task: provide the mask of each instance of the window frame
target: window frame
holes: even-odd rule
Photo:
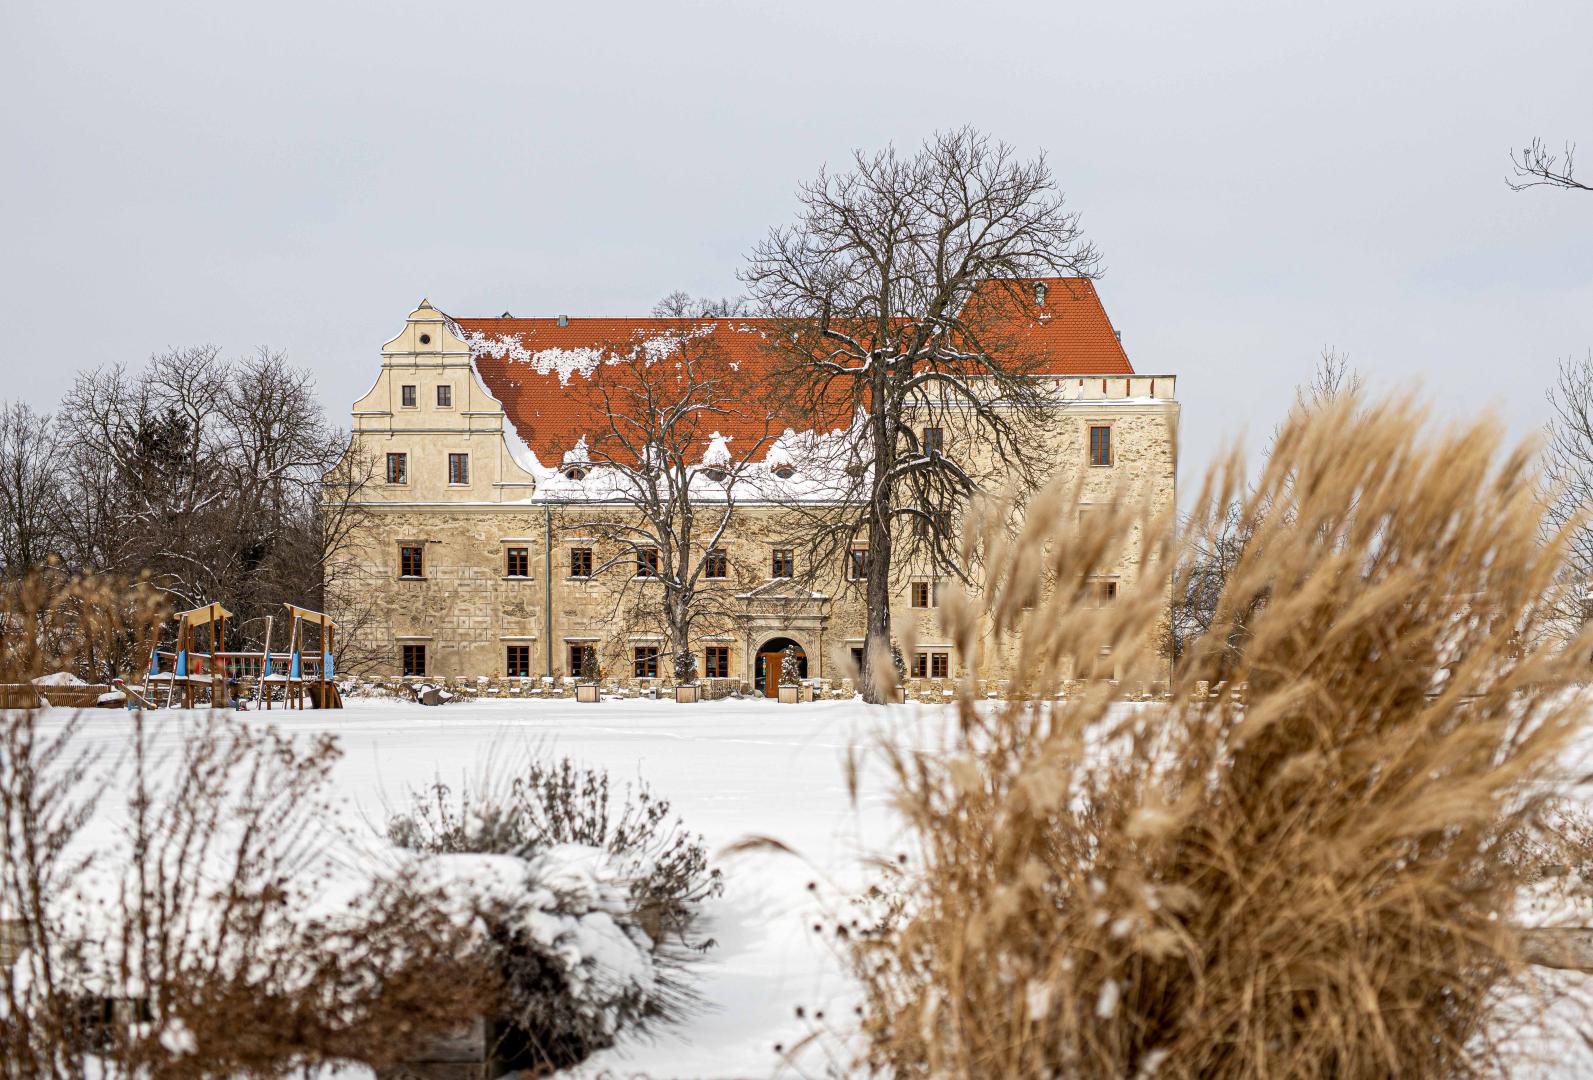
[[[795,562],[793,548],[771,548],[770,580],[790,580],[794,578]],[[779,572],[783,569],[784,573]]]
[[[711,644],[704,647],[704,664],[705,678],[730,678],[731,649],[729,645]],[[716,660],[722,661],[716,674]]]
[[[451,383],[440,383],[436,385],[435,392],[436,407],[440,409],[453,409],[453,387]]]
[[[870,553],[867,548],[848,548],[845,568],[847,581],[860,582],[867,580],[871,562]]]
[[[407,452],[397,451],[386,452],[386,484],[394,486],[408,486],[408,473]]]
[[[594,560],[592,547],[570,547],[569,552],[569,580],[591,580],[593,576]],[[585,572],[577,573],[578,564],[583,568]]]
[[[425,642],[402,642],[401,647],[401,669],[403,677],[416,677],[423,678],[427,676],[427,648]],[[418,658],[418,664],[414,661]]]
[[[710,550],[705,554],[704,565],[704,579],[720,581],[728,579],[728,554],[723,548],[715,548]]]
[[[425,546],[423,542],[413,544],[399,544],[399,580],[426,580],[426,569]],[[414,573],[408,572],[410,560],[409,555],[413,551]]]
[[[529,678],[531,662],[530,656],[531,646],[525,643],[507,643],[505,649],[505,676],[511,678]],[[521,654],[522,663],[516,664],[516,653]]]
[[[938,608],[938,579],[918,579],[910,582],[910,608],[925,610]],[[925,602],[918,603],[921,590]]]
[[[528,579],[530,575],[530,569],[529,546],[517,545],[505,546],[505,577],[517,579]],[[516,572],[516,562],[521,564],[519,572]]]
[[[659,565],[660,553],[657,547],[640,546],[635,549],[636,557],[636,567],[634,578],[642,580],[654,580],[660,577]]]
[[[944,428],[940,425],[926,425],[921,431],[921,447],[926,457],[944,456]]]
[[[950,678],[950,671],[949,652],[943,651],[930,651],[930,679],[945,679]]]
[[[470,452],[457,452],[449,451],[448,456],[448,487],[466,487],[470,485]]]
[[[1115,462],[1115,449],[1112,436],[1113,424],[1100,422],[1087,424],[1087,450],[1089,465],[1094,468],[1110,468]],[[1104,433],[1098,446],[1097,433]],[[1104,455],[1100,454],[1097,450],[1104,450]],[[1106,460],[1099,460],[1103,455]]]
[[[418,409],[418,384],[400,384],[400,409]]]
[[[659,659],[661,647],[655,644],[634,644],[633,649],[633,671],[635,679],[655,679],[659,677]]]
[[[567,642],[567,655],[566,659],[570,669],[568,675],[575,678],[582,678],[582,668],[585,656],[589,651],[595,658],[597,651],[597,643],[589,640],[584,642]]]

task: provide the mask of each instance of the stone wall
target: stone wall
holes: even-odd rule
[[[534,483],[506,449],[504,411],[475,375],[468,350],[437,311],[424,302],[385,348],[379,380],[354,408],[355,446],[379,464],[394,452],[406,455],[403,482],[376,482],[353,559],[329,602],[358,653],[380,657],[376,672],[399,676],[404,646],[424,647],[429,677],[507,677],[510,647],[528,651],[532,676],[569,676],[571,644],[595,645],[608,680],[631,680],[635,646],[663,642],[655,585],[635,580],[632,567],[617,565],[590,581],[570,577],[570,548],[590,546],[600,567],[619,551],[581,536],[591,508],[531,503]],[[861,587],[845,579],[841,561],[813,576],[799,565],[799,583],[770,580],[771,551],[777,546],[800,547],[778,507],[743,506],[724,544],[731,564],[728,581],[708,585],[711,605],[734,616],[705,622],[692,646],[702,672],[706,645],[729,645],[732,678],[751,684],[758,648],[777,636],[795,640],[806,654],[809,676],[832,678],[851,674],[850,650],[863,644],[864,608]],[[1081,509],[1122,496],[1141,499],[1150,513],[1170,512],[1175,505],[1177,405],[1170,376],[1054,379],[1058,406],[1051,429],[1037,434],[1025,458],[1039,463],[1039,472],[1079,479]],[[939,610],[910,606],[912,582],[930,579],[929,567],[902,557],[893,569],[893,611],[897,638],[949,656],[951,674],[999,678],[1007,666],[1002,655],[961,656],[940,624]],[[997,490],[1008,462],[970,433],[946,428],[946,449]],[[1093,423],[1111,426],[1115,460],[1105,468],[1088,464],[1088,429]],[[1137,534],[1113,576],[1124,588],[1136,583],[1144,560]],[[423,549],[424,573],[412,580],[400,577],[399,551],[407,545]],[[466,454],[470,471],[465,483],[449,483],[449,454]],[[511,577],[506,556],[510,548],[526,548],[527,573]],[[670,677],[671,659],[660,655],[660,676]],[[414,405],[406,405],[405,386],[414,387]],[[440,405],[438,387],[447,387],[448,406]]]

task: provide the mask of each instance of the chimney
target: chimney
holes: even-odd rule
[[[566,327],[569,323],[569,317],[566,315],[560,315],[557,319],[557,325],[561,327]]]

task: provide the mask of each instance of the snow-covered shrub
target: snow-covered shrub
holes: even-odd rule
[[[1547,619],[1569,532],[1546,524],[1530,450],[1502,453],[1497,429],[1482,423],[1434,434],[1408,403],[1370,404],[1353,396],[1285,423],[1253,484],[1232,464],[1208,482],[1193,521],[1220,524],[1235,510],[1249,540],[1224,579],[1210,628],[1186,643],[1164,699],[1141,701],[1140,687],[1165,678],[1166,587],[1125,585],[1105,604],[1094,590],[1134,537],[1150,560],[1175,556],[1170,526],[1128,500],[1081,518],[1078,486],[1059,486],[1026,503],[1023,516],[998,506],[964,540],[981,555],[985,589],[945,605],[946,630],[961,648],[1010,648],[1015,674],[1009,701],[985,704],[970,687],[936,747],[915,727],[882,746],[895,805],[907,821],[908,852],[868,895],[861,918],[838,926],[862,989],[860,1071],[899,1077],[1473,1077],[1505,1074],[1500,1041],[1527,1011],[1553,1018],[1555,988],[1523,975],[1523,933],[1510,922],[1538,881],[1543,836],[1570,790],[1562,756],[1586,724],[1588,634],[1568,649],[1523,647]],[[1060,699],[1060,688],[1108,648],[1117,674]]]
[[[779,680],[779,685],[786,686],[799,686],[801,681],[800,677],[801,663],[797,647],[793,644],[788,644],[783,651]]]
[[[20,955],[0,968],[0,1076],[75,1077],[97,1074],[186,1078],[232,1075],[281,1076],[330,1059],[355,1059],[380,1067],[480,1012],[496,982],[472,951],[472,940],[437,893],[382,865],[351,866],[324,822],[329,811],[328,774],[338,752],[330,740],[296,741],[226,713],[176,714],[156,720],[134,713],[127,757],[101,760],[80,715],[14,711],[0,714],[0,917],[10,920]],[[114,829],[86,828],[108,818],[123,823]]]
[[[655,1014],[660,975],[653,941],[638,923],[628,883],[607,851],[583,845],[561,843],[528,858],[509,855],[477,854],[434,855],[424,861],[423,877],[447,897],[461,924],[474,928],[480,956],[493,966],[498,989],[487,1009],[497,1025],[493,1055],[507,1066],[540,1070],[569,1066],[614,1043],[622,1033],[639,1029]]]
[[[530,755],[514,776],[479,791],[454,791],[440,783],[413,795],[407,812],[390,818],[388,838],[402,848],[439,855],[471,854],[512,856],[544,868],[571,865],[571,852],[583,852],[581,866],[592,880],[559,901],[565,917],[579,917],[582,897],[602,899],[597,911],[642,935],[650,958],[650,979],[613,1011],[619,1026],[604,1033],[586,1021],[550,1027],[543,1022],[574,1017],[572,1004],[551,999],[534,1004],[529,996],[538,986],[554,997],[567,992],[561,972],[535,949],[517,951],[507,938],[502,941],[507,965],[504,975],[515,1017],[536,1019],[539,1024],[523,1033],[539,1047],[588,1052],[607,1044],[621,1029],[636,1033],[652,1023],[676,1020],[695,1002],[688,967],[710,944],[699,932],[703,903],[723,892],[721,872],[710,867],[702,838],[686,831],[667,800],[655,795],[643,781],[617,794],[604,770],[581,767],[566,757],[553,763]],[[621,908],[613,907],[615,889],[621,891]],[[567,1065],[581,1058],[559,1057],[556,1063]],[[552,888],[539,877],[536,888]]]

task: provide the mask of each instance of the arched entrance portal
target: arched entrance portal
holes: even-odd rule
[[[787,637],[775,637],[762,644],[756,653],[754,669],[754,684],[757,691],[767,697],[776,697],[785,658],[785,652],[788,647],[794,647],[799,679],[807,676],[807,658],[800,645]]]

